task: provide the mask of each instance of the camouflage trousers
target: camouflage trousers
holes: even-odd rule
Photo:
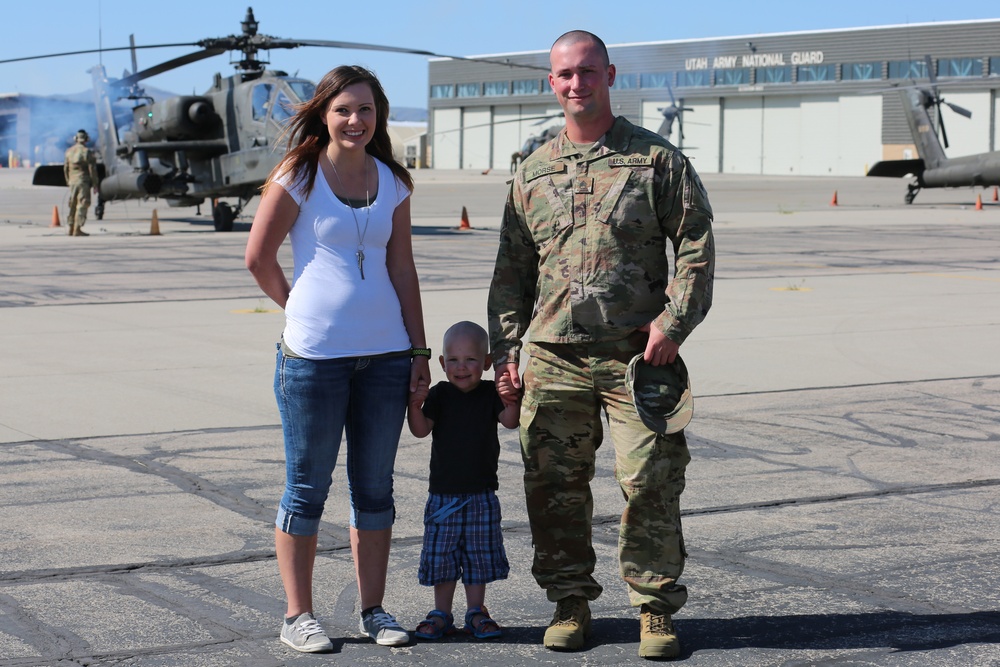
[[[81,229],[86,221],[88,210],[91,204],[91,193],[93,186],[89,181],[79,182],[70,183],[69,204],[69,210],[67,218],[67,223],[72,231],[73,226]]]
[[[629,587],[630,602],[634,607],[645,603],[662,612],[674,613],[686,602],[687,588],[676,583],[683,570],[686,555],[682,535],[679,499],[685,485],[685,470],[690,458],[684,434],[656,435],[640,421],[623,383],[630,358],[645,348],[644,334],[627,340],[583,345],[532,343],[527,346],[530,358],[523,378],[525,393],[519,420],[526,500],[534,548],[532,574],[552,602],[575,594],[594,601],[602,592],[602,586],[592,577],[597,560],[592,544],[593,499],[590,484],[596,473],[596,453],[603,440],[602,410],[606,417],[615,451],[614,474],[626,500],[618,540],[620,574]]]

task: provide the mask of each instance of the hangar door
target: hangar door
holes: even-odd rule
[[[723,100],[723,123],[722,170],[728,173],[779,175],[849,175],[864,176],[866,167],[881,159],[881,96],[846,96],[727,98]]]
[[[832,175],[836,173],[839,153],[839,97],[835,95],[800,98],[800,173],[804,175]]]
[[[797,175],[801,173],[801,111],[799,99],[794,97],[772,97],[763,99],[761,140],[762,144],[761,169],[759,173],[773,175]]]
[[[431,164],[434,169],[460,169],[461,143],[461,109],[438,109],[433,111],[433,131]]]
[[[864,176],[870,166],[881,160],[882,150],[882,95],[859,96],[845,95],[839,98],[838,119],[838,143],[837,164],[834,173],[838,175],[857,176]]]
[[[493,168],[499,170],[509,170],[513,153],[519,152],[529,138],[540,135],[549,126],[560,127],[564,124],[560,108],[531,105],[494,106],[493,125]]]
[[[720,149],[721,99],[686,101],[682,104],[689,109],[684,115],[684,138],[682,149],[692,162],[699,173],[718,173],[720,169]]]
[[[723,101],[723,124],[722,171],[726,173],[749,174],[762,174],[763,128],[764,98],[755,96],[726,98]]]
[[[491,157],[490,153],[491,145],[492,113],[491,108],[481,108],[471,109],[465,108],[463,112],[462,164],[460,168],[467,169],[486,169],[491,167]]]

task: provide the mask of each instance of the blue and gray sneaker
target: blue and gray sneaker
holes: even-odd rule
[[[387,646],[400,646],[409,643],[410,639],[409,634],[399,625],[394,617],[385,611],[381,606],[377,606],[361,617],[359,626],[361,633],[366,635],[380,645]]]

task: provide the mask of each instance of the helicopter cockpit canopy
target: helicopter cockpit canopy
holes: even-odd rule
[[[282,77],[275,77],[257,82],[254,86],[252,93],[252,111],[253,119],[257,121],[266,121],[270,113],[270,119],[282,126],[295,112],[294,106],[311,98],[315,92],[315,84],[307,80]]]

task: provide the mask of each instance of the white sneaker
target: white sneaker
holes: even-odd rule
[[[282,624],[280,638],[283,643],[296,650],[302,652],[312,653],[332,651],[333,647],[332,643],[320,624],[316,621],[312,613],[306,612],[297,617],[292,624],[286,622]]]
[[[397,622],[393,616],[384,611],[383,607],[379,606],[361,618],[359,626],[360,632],[372,638],[377,644],[385,646],[400,646],[409,643],[410,639],[409,635]]]

